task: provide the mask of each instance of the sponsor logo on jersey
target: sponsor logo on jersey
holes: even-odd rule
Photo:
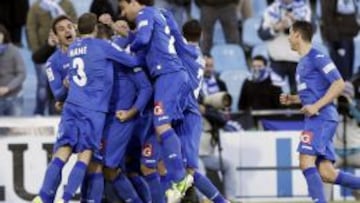
[[[155,102],[154,109],[154,115],[159,116],[164,115],[164,110],[162,102]]]
[[[301,133],[300,140],[301,142],[305,144],[309,144],[309,146],[312,142],[313,138],[313,133],[310,131],[304,131]]]
[[[142,153],[144,157],[151,157],[152,155],[152,145],[150,144],[146,144],[143,148]]]

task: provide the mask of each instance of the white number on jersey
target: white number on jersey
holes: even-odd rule
[[[165,32],[168,36],[169,35],[170,39],[169,37],[168,52],[171,54],[177,54],[174,44],[175,42],[175,38],[171,35],[170,34],[171,34],[169,26],[165,26]]]
[[[77,69],[77,75],[73,76],[73,79],[76,84],[81,87],[85,86],[87,83],[87,78],[86,74],[84,70],[85,69],[85,65],[83,59],[79,57],[75,58],[74,58],[72,62],[72,66]]]
[[[194,95],[196,99],[198,99],[202,85],[203,81],[204,70],[203,68],[199,68],[198,70],[197,79],[199,79],[199,83],[197,88],[195,89],[194,90]]]

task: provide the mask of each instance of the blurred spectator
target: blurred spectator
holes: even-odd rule
[[[170,11],[173,15],[178,25],[178,27],[182,27],[183,23],[190,19],[190,8],[191,0],[155,0],[155,6],[160,8],[164,8]]]
[[[239,2],[237,6],[237,10],[238,18],[242,20],[240,21],[244,21],[246,19],[251,17],[252,15],[253,17],[252,8],[251,0],[239,0]]]
[[[112,5],[109,0],[93,0],[90,6],[90,12],[91,12],[97,15],[98,17],[103,14],[108,13],[113,19],[117,19],[118,17],[118,15],[113,8]]]
[[[0,2],[0,23],[4,25],[6,27],[10,34],[11,40],[12,38],[12,43],[19,46],[22,46],[21,40],[22,26],[24,26],[26,22],[26,18],[29,7],[29,0],[15,0],[11,1],[9,0],[3,0],[1,1]]]
[[[267,61],[264,57],[259,55],[252,58],[251,75],[245,80],[243,85],[241,89],[240,96],[238,103],[238,110],[252,110],[275,109],[282,108],[278,98],[282,92],[282,88],[285,86],[285,82],[277,74],[273,72],[271,68],[268,66]]]
[[[10,39],[10,35],[7,30],[4,26],[0,24],[0,116],[9,115],[13,116],[17,116],[21,115],[22,109],[22,94],[21,96],[22,85],[25,79],[26,74],[23,59],[17,47],[13,45]]]
[[[260,38],[267,41],[267,47],[269,54],[271,62],[271,66],[273,70],[283,78],[288,77],[291,92],[296,92],[296,87],[295,76],[296,66],[299,59],[299,55],[295,52],[291,50],[288,40],[289,29],[292,23],[298,20],[304,20],[310,22],[311,18],[311,11],[309,5],[303,0],[276,0],[268,7],[263,15],[262,19],[262,23],[258,31]]]
[[[205,63],[204,76],[204,80],[201,93],[206,96],[209,95],[219,92],[223,91],[227,92],[227,88],[225,82],[222,81],[219,77],[219,76],[214,69],[214,66],[213,59],[210,55],[209,57],[205,57]]]
[[[28,14],[26,26],[27,28],[28,41],[30,49],[33,53],[37,51],[47,43],[52,20],[58,16],[64,14],[68,15],[72,20],[76,21],[76,13],[73,4],[68,0],[37,0],[31,7]],[[52,108],[55,104],[50,103],[49,99],[52,95],[49,90],[48,83],[45,70],[45,63],[38,63],[34,62],[37,79],[36,102],[36,106],[33,114],[40,115],[45,115],[46,106],[50,107],[49,108],[49,114],[55,114],[54,108]]]
[[[237,9],[238,0],[196,0],[200,8],[201,15],[200,19],[203,31],[202,52],[203,50],[204,55],[209,55],[212,47],[213,41],[214,27],[217,20],[219,20],[222,26],[225,37],[227,43],[240,44],[240,37],[238,28]]]
[[[332,59],[338,68],[343,78],[346,80],[350,79],[353,73],[354,51],[354,44],[353,40],[358,33],[360,27],[356,20],[356,13],[359,8],[356,7],[355,1],[345,0],[321,0],[321,29],[324,41],[327,43],[329,50],[330,55]]]
[[[200,105],[201,112],[203,116],[203,131],[202,135],[200,139],[200,145],[199,154],[202,164],[199,165],[211,170],[221,172],[224,189],[225,197],[230,200],[235,200],[236,194],[236,182],[234,178],[236,174],[236,167],[229,161],[227,157],[215,155],[215,151],[219,146],[221,142],[219,134],[219,130],[229,125],[227,120],[223,114],[219,110],[231,105],[229,99],[224,92],[219,92],[209,96],[214,98],[206,98],[202,105]],[[205,173],[205,168],[198,168],[204,175]],[[240,127],[237,127],[235,131],[240,130]]]
[[[342,122],[338,127],[336,135],[334,138],[334,142],[335,150],[337,156],[334,165],[337,168],[342,168],[353,167],[360,168],[360,127],[359,129],[360,121],[360,110],[359,106],[360,102],[359,98],[355,98],[355,89],[359,88],[358,84],[346,81],[344,90],[340,96],[338,100],[338,109],[340,112],[340,122]],[[352,193],[356,200],[360,200],[360,190],[353,190]],[[330,199],[331,189],[332,185],[326,185],[325,190],[329,200]],[[346,125],[346,129],[344,128]]]

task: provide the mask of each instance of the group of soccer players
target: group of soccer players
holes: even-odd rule
[[[62,197],[55,202],[69,202],[81,185],[81,202],[101,202],[103,194],[112,202],[120,200],[133,203],[149,202],[160,203],[167,202],[172,203],[179,202],[189,187],[193,185],[214,203],[228,202],[205,176],[197,172],[198,150],[201,132],[201,116],[197,102],[203,70],[203,64],[198,44],[201,33],[200,26],[193,21],[187,24],[189,32],[185,34],[190,42],[184,39],[171,14],[167,11],[153,7],[151,0],[119,0],[122,14],[128,22],[137,25],[135,30],[112,36],[113,31],[106,25],[98,23],[98,17],[91,13],[85,13],[78,19],[76,31],[75,24],[66,16],[59,16],[53,22],[52,29],[58,41],[58,49],[47,62],[47,71],[48,80],[58,108],[62,110],[53,157],[47,168],[39,194],[32,202],[39,203],[53,203],[60,183],[62,170],[72,153],[77,153],[78,159],[70,173]],[[116,25],[127,26],[125,20],[118,23],[110,23],[115,30]]]

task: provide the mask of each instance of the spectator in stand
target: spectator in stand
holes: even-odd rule
[[[4,26],[0,24],[0,116],[17,116],[21,115],[22,111],[22,94],[21,96],[22,85],[25,79],[26,74],[23,59],[17,47],[13,45],[10,39],[10,35],[7,30]]]
[[[238,103],[238,110],[254,110],[273,109],[282,108],[278,98],[283,91],[285,84],[284,80],[271,69],[268,65],[267,59],[260,55],[253,57],[252,62],[251,71],[251,75],[245,80],[240,92],[240,97]]]
[[[12,43],[18,46],[22,46],[21,39],[22,27],[25,25],[26,21],[26,17],[29,7],[29,1],[27,0],[19,0],[13,1],[7,0],[4,0],[0,1],[0,24],[2,24],[6,27],[10,34],[11,40],[12,38]]]
[[[322,11],[321,20],[321,28],[323,39],[327,43],[331,58],[339,70],[344,80],[348,80],[352,77],[353,73],[354,51],[354,44],[353,40],[359,31],[360,27],[356,19],[356,13],[359,12],[357,7],[355,1],[343,0],[321,0],[321,13]]]
[[[289,81],[291,93],[295,93],[296,89],[295,72],[297,63],[299,59],[299,55],[295,52],[291,50],[288,40],[289,29],[292,23],[299,20],[311,22],[311,11],[310,7],[305,0],[277,0],[270,4],[263,15],[261,25],[258,31],[258,33],[261,39],[267,41],[267,48],[269,53],[272,69],[283,78],[287,77]]]
[[[346,115],[346,123],[340,124],[337,129],[336,135],[334,138],[334,143],[336,155],[336,161],[333,165],[337,168],[360,167],[360,127],[359,129],[360,121],[360,110],[359,106],[360,102],[360,98],[356,98],[355,89],[358,88],[358,84],[354,83],[356,81],[349,82],[348,80],[345,84],[345,88],[339,98],[338,103],[338,109],[340,113],[340,117],[339,118],[340,122],[345,122],[344,119]],[[325,189],[327,197],[329,201],[331,196],[331,191],[332,185],[327,183]],[[360,190],[353,190],[352,194],[356,200],[360,200]],[[344,125],[342,124],[346,124],[346,134],[344,134]]]
[[[207,56],[206,58],[205,56],[205,63],[204,76],[204,80],[201,93],[206,96],[209,95],[220,92],[225,91],[223,92],[227,92],[227,88],[225,82],[220,79],[214,68],[213,58],[211,56]]]
[[[72,3],[68,0],[37,0],[31,7],[28,14],[26,26],[27,27],[28,41],[30,49],[33,53],[37,51],[47,43],[48,39],[49,32],[51,29],[51,21],[58,16],[63,14],[67,14],[72,20],[76,21],[76,15],[74,7]],[[48,83],[45,70],[45,63],[38,63],[34,62],[37,79],[36,102],[36,106],[34,110],[34,114],[39,115],[45,115],[46,106],[50,107],[49,108],[49,114],[54,114],[55,112],[53,108],[54,104],[49,102],[49,99],[52,95],[49,90]]]
[[[97,15],[98,17],[105,13],[109,14],[112,18],[113,19],[117,19],[118,17],[118,13],[114,10],[110,1],[108,0],[93,0],[90,6],[90,12],[91,12]]]
[[[240,44],[240,37],[238,28],[237,9],[238,0],[196,0],[200,8],[201,15],[200,19],[202,27],[203,33],[202,52],[203,50],[204,55],[209,55],[212,47],[213,39],[214,27],[217,20],[219,20],[222,26],[225,37],[227,43]]]
[[[240,131],[241,127],[230,124],[225,115],[223,115],[219,109],[223,109],[231,105],[231,99],[223,92],[217,92],[207,97],[214,97],[210,99],[205,97],[203,102],[201,102],[200,106],[200,110],[202,114],[203,118],[203,132],[200,139],[200,144],[199,155],[201,163],[199,169],[205,175],[205,168],[211,170],[220,172],[222,177],[222,183],[224,187],[224,194],[226,199],[231,200],[235,200],[236,194],[236,182],[234,178],[236,173],[236,167],[232,165],[228,158],[229,157],[220,157],[214,153],[218,148],[220,143],[219,136],[219,131],[221,128],[225,129],[232,125],[233,131]],[[203,202],[207,202],[204,199]]]

